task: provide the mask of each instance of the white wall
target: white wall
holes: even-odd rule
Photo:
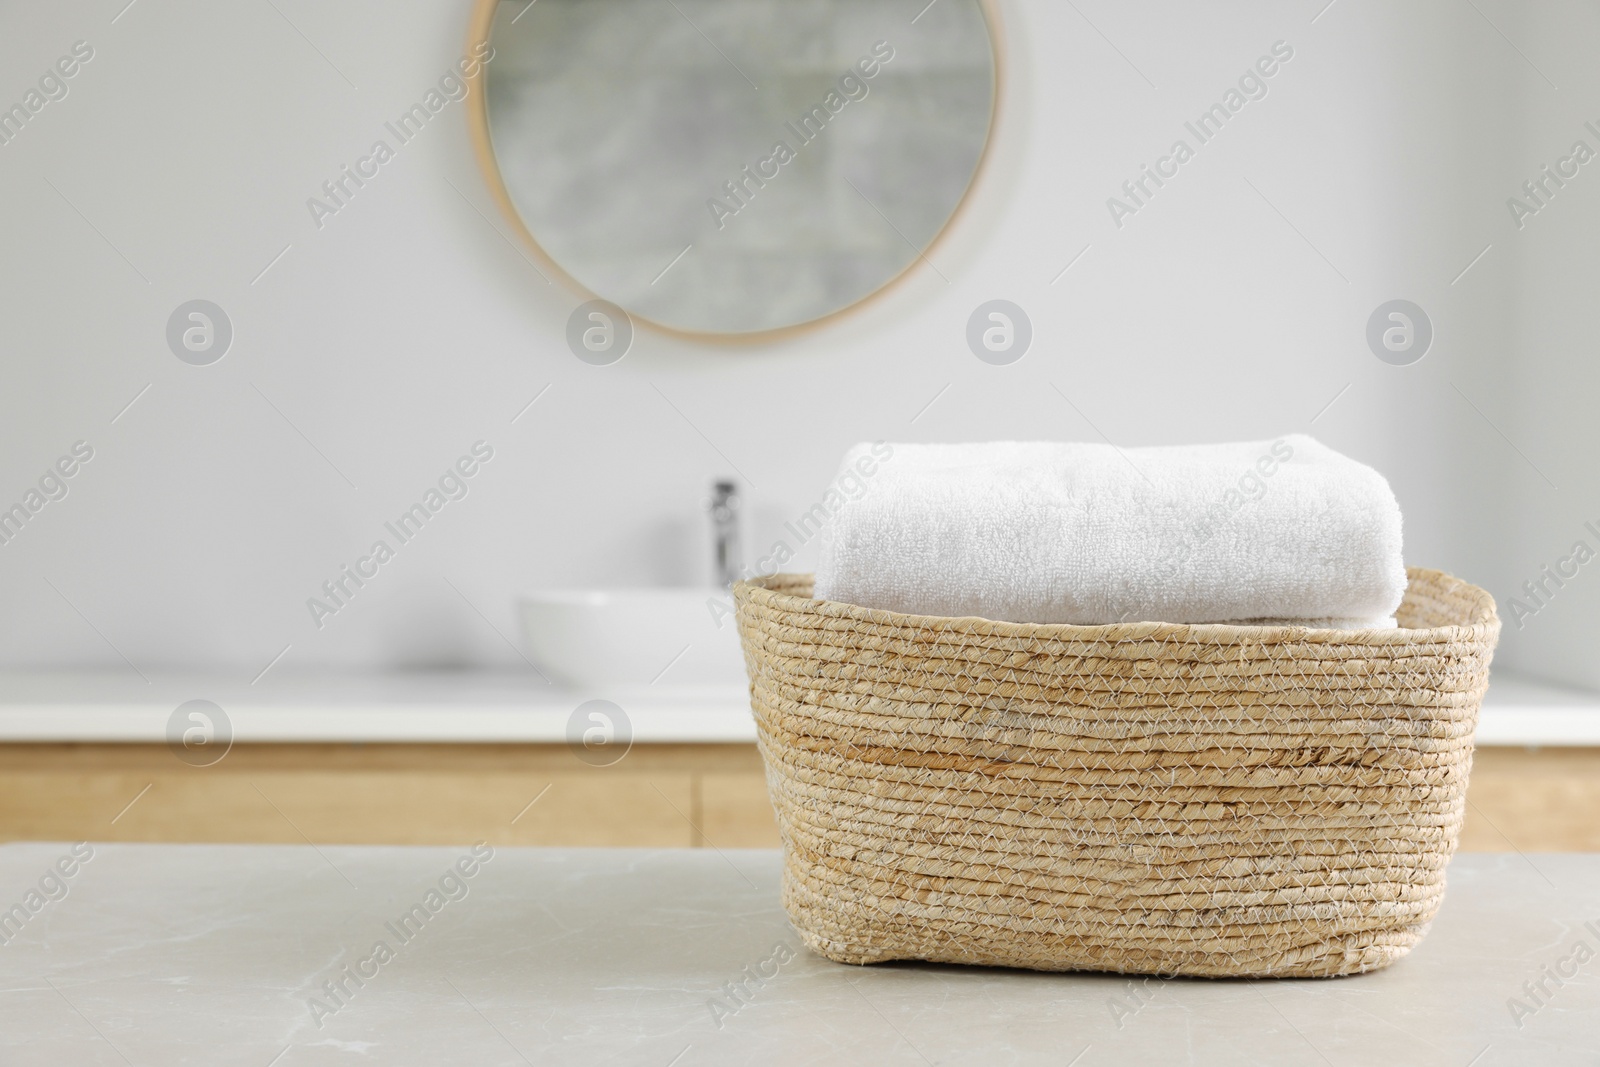
[[[1595,499],[1586,406],[1596,371],[1581,366],[1595,259],[1578,227],[1593,218],[1600,176],[1583,180],[1518,236],[1503,199],[1578,126],[1599,22],[1575,3],[1535,18],[1526,4],[1441,2],[1392,5],[1366,0],[1207,5],[1005,0],[1005,108],[990,169],[935,264],[862,312],[788,343],[711,349],[643,332],[621,364],[597,369],[570,356],[561,335],[578,295],[544,283],[507,241],[474,164],[460,107],[432,125],[320,231],[304,203],[459,55],[468,2],[312,3],[232,4],[155,0],[98,2],[0,6],[0,102],[8,102],[79,38],[96,56],[1,154],[0,499],[9,504],[79,438],[96,456],[0,555],[0,664],[228,664],[251,677],[288,644],[284,665],[519,663],[492,625],[513,639],[512,593],[528,586],[692,582],[706,577],[705,487],[715,475],[743,474],[758,549],[819,494],[841,452],[856,439],[1108,438],[1120,444],[1239,439],[1307,430],[1388,474],[1406,512],[1409,561],[1449,569],[1507,595]],[[305,602],[480,437],[496,451],[471,488],[319,632]],[[1104,202],[1279,39],[1295,49],[1269,88],[1118,230]],[[1592,636],[1600,573],[1507,646],[1517,661],[1579,678],[1582,643],[1559,641],[1560,623]],[[1395,296],[1421,303],[1438,331],[1432,352],[1411,368],[1380,364],[1363,341],[1368,313]],[[230,354],[209,368],[180,364],[163,341],[168,313],[196,296],[222,304],[238,331]],[[1036,327],[1033,351],[1009,368],[981,364],[964,346],[967,314],[996,296],[1022,304]],[[1485,415],[1563,487],[1556,505]],[[1555,94],[1494,27],[1498,26],[1563,87]]]
[[[1529,5],[1518,30],[1538,47],[1528,54],[1550,80],[1533,76],[1522,81],[1517,134],[1508,144],[1505,188],[1495,250],[1506,249],[1516,264],[1515,339],[1504,357],[1515,370],[1516,391],[1507,406],[1509,425],[1502,427],[1526,458],[1513,457],[1508,504],[1516,526],[1510,549],[1511,569],[1498,593],[1505,626],[1502,657],[1527,670],[1591,688],[1600,688],[1600,561],[1577,566],[1578,576],[1559,586],[1547,580],[1537,600],[1522,591],[1523,584],[1542,580],[1542,569],[1572,555],[1577,540],[1600,553],[1600,538],[1585,527],[1600,529],[1600,476],[1595,463],[1600,436],[1595,409],[1600,390],[1594,305],[1600,269],[1594,241],[1600,230],[1600,158],[1587,164],[1532,217],[1523,217],[1520,230],[1503,202],[1547,165],[1554,166],[1580,140],[1600,152],[1600,136],[1584,127],[1587,121],[1600,130],[1600,73],[1592,61],[1592,48],[1600,34],[1600,17],[1591,9],[1572,9],[1565,5]]]

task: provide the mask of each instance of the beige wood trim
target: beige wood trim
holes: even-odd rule
[[[976,0],[989,29],[994,73],[987,138],[968,184],[942,228],[908,265],[860,300],[807,322],[765,331],[718,333],[680,329],[637,315],[632,309],[624,308],[633,321],[670,336],[702,343],[731,346],[772,343],[790,339],[865,308],[902,284],[941,245],[966,212],[988,170],[1006,82],[1006,59],[1003,37],[1005,31],[998,0]],[[467,80],[466,116],[473,150],[488,191],[525,246],[571,291],[585,300],[598,298],[542,248],[515,208],[497,164],[489,128],[485,88],[486,66],[481,64],[476,74]],[[490,40],[495,11],[502,0],[478,0],[469,21],[466,50]]]
[[[701,797],[700,825],[705,841],[719,848],[778,848],[780,842],[772,807],[768,799],[765,775],[759,771],[755,773],[707,773],[696,777]]]
[[[685,813],[690,805],[690,775],[620,776],[472,773],[262,771],[252,774],[133,773],[102,770],[91,772],[9,773],[0,778],[0,836],[5,839],[223,843],[463,845],[482,840],[498,845],[688,847],[696,843]]]
[[[589,767],[560,745],[238,745],[211,768],[184,766],[164,745],[72,744],[0,744],[0,840],[81,840],[177,842],[459,844],[482,840],[509,845],[677,847],[724,846],[718,829],[702,834],[701,778],[706,775],[762,781],[760,761],[753,744],[639,745],[612,767]],[[745,821],[772,818],[764,797],[745,790],[743,803],[761,802]],[[729,815],[719,807],[720,826],[729,825]]]
[[[1466,851],[1519,851],[1523,853],[1557,851],[1600,851],[1600,748],[1529,748],[1481,747],[1475,753],[1468,794],[1469,803],[1460,848]]]
[[[57,840],[458,844],[481,840],[510,845],[606,845],[652,847],[777,847],[778,841],[759,755],[753,744],[638,745],[612,768],[586,767],[562,745],[239,745],[214,767],[183,766],[163,745],[81,744],[0,744],[0,840]],[[1600,748],[1525,749],[1492,747],[1476,751],[1461,846],[1466,851],[1600,851]]]

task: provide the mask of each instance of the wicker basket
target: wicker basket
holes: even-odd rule
[[[784,849],[783,903],[806,944],[825,957],[850,964],[909,959],[1044,969],[1217,976],[1330,976],[1383,968],[1419,942],[1439,906],[1462,820],[1476,719],[1500,625],[1490,595],[1437,571],[1413,569],[1396,630],[1336,631],[1303,628],[1147,623],[1102,626],[1036,625],[906,615],[811,599],[810,575],[777,575],[735,586],[739,619],[762,755]]]

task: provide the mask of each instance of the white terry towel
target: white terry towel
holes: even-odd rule
[[[980,617],[1013,622],[1100,624],[1140,621],[1201,622],[1268,620],[1344,628],[1391,627],[1406,585],[1398,504],[1382,475],[1302,434],[1273,441],[1122,449],[1103,444],[1036,442],[858,445],[845,456],[844,470],[862,473],[866,491],[844,505],[823,530],[814,594],[818,598],[913,614]]]

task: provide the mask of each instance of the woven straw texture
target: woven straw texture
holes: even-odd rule
[[[811,599],[810,575],[773,575],[734,587],[760,747],[784,849],[783,904],[806,944],[824,957],[852,964],[909,959],[1043,969],[1216,976],[1330,976],[1383,968],[1418,943],[1439,906],[1462,820],[1477,715],[1500,625],[1490,595],[1441,572],[1413,569],[1396,630],[1338,631],[1283,627],[1142,623],[1106,626],[1034,625],[906,615]]]

